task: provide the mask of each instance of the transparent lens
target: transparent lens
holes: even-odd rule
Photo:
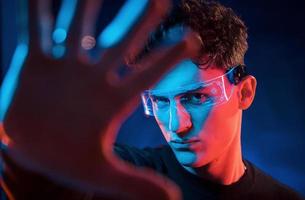
[[[150,116],[154,116],[154,112],[167,111],[171,106],[179,104],[183,106],[185,110],[195,109],[198,108],[214,106],[222,104],[227,102],[230,98],[233,92],[234,86],[230,85],[229,87],[225,87],[225,78],[227,74],[225,74],[203,83],[202,82],[183,86],[176,89],[170,92],[165,92],[161,90],[147,90],[142,93],[142,100],[144,108],[145,114]]]

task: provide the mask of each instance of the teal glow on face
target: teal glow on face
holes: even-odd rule
[[[200,167],[218,159],[229,147],[237,145],[241,119],[241,111],[239,108],[239,102],[237,92],[233,92],[235,86],[230,83],[227,77],[223,77],[225,71],[217,68],[200,69],[191,60],[185,60],[174,67],[155,87],[151,89],[152,105],[153,114],[166,140],[173,151],[179,163],[188,170],[195,167]],[[215,103],[215,99],[220,99],[217,97],[223,97],[224,95],[219,96],[219,92],[214,91],[218,89],[212,85],[212,82],[219,86],[217,77],[221,77],[222,89],[223,93],[229,91],[231,98],[220,104]],[[201,88],[197,88],[200,83],[203,83]],[[210,89],[206,89],[207,85],[211,85]],[[212,103],[204,103],[209,101]]]
[[[197,155],[196,151],[192,150],[192,145],[196,145],[197,141],[202,133],[203,128],[213,106],[206,106],[205,101],[211,101],[203,89],[196,90],[197,88],[186,87],[184,91],[179,91],[179,93],[171,93],[172,90],[187,85],[193,85],[205,81],[201,75],[203,71],[198,68],[193,62],[186,60],[178,65],[169,73],[155,86],[154,90],[161,90],[172,95],[162,96],[157,96],[153,103],[159,105],[154,107],[154,113],[157,121],[163,133],[163,134],[179,162],[184,165],[190,165],[197,160]]]
[[[241,111],[239,108],[239,102],[237,93],[234,89],[235,86],[230,83],[226,76],[224,77],[225,70],[214,67],[206,69],[200,69],[194,63],[189,60],[185,60],[174,67],[155,87],[151,89],[151,97],[153,114],[166,140],[173,151],[179,163],[187,169],[203,166],[218,159],[226,149],[238,144],[239,132],[241,120]],[[219,104],[215,103],[218,97],[225,97],[216,91],[219,85],[219,79],[222,84],[221,90],[223,94],[229,91],[230,95],[230,99]],[[201,82],[202,87],[198,88]],[[212,83],[216,84],[215,88]]]

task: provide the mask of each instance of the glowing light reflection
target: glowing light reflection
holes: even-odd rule
[[[26,57],[28,53],[28,45],[22,43],[17,46],[13,56],[12,59],[11,64],[4,78],[2,85],[0,89],[0,121],[4,121],[3,120],[10,104],[12,100],[16,87],[18,83],[18,78],[24,62]]]
[[[55,43],[61,43],[65,41],[67,34],[67,33],[64,29],[60,28],[56,29],[53,33],[53,36],[52,36]]]
[[[136,22],[139,17],[143,12],[148,4],[148,0],[128,0],[123,6],[112,22],[110,23],[100,35],[98,41],[99,45],[103,48],[108,48],[118,43],[127,34],[130,29]]]
[[[55,45],[52,49],[52,54],[54,57],[55,58],[61,58],[64,54],[66,49],[64,45]]]
[[[63,0],[62,3],[56,22],[55,29],[53,33],[53,38],[54,42],[58,44],[64,42],[66,38],[67,34],[67,31],[70,26],[76,9],[77,1],[75,0]]]

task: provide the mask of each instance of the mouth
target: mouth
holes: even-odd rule
[[[199,139],[193,138],[193,139],[179,140],[173,140],[169,141],[172,143],[183,144],[189,144],[201,141]]]
[[[186,150],[186,149],[190,150],[190,146],[200,141],[199,139],[189,139],[187,140],[174,140],[170,141],[172,147],[178,150]]]

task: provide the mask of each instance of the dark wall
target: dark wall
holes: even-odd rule
[[[305,80],[303,77],[305,73],[305,45],[304,22],[305,18],[304,9],[304,1],[277,1],[273,0],[269,1],[245,1],[239,0],[237,1],[229,1],[247,23],[249,28],[249,50],[246,58],[246,62],[255,75],[258,81],[258,85],[256,98],[252,108],[245,112],[243,131],[244,152],[247,157],[276,178],[294,187],[305,194],[305,157],[303,156],[305,152],[305,127],[304,123],[305,115]]]
[[[258,85],[256,97],[252,107],[244,113],[242,134],[244,157],[254,163],[277,179],[291,186],[305,195],[305,127],[304,123],[305,115],[305,81],[303,77],[305,73],[305,44],[304,23],[305,19],[304,8],[304,1],[300,0],[281,1],[275,0],[264,1],[260,0],[251,1],[239,0],[221,0],[224,4],[233,8],[249,26],[249,50],[246,56],[246,62],[251,72],[258,79]],[[141,105],[130,117],[122,127],[117,141],[141,147],[158,145],[164,143],[163,139],[154,119],[144,117]],[[14,1],[4,0],[1,5],[2,39],[2,69],[6,69],[15,43],[14,35],[16,31],[13,21]],[[112,17],[123,1],[115,1],[105,0],[105,10],[101,15],[98,25],[102,27],[110,21]]]

